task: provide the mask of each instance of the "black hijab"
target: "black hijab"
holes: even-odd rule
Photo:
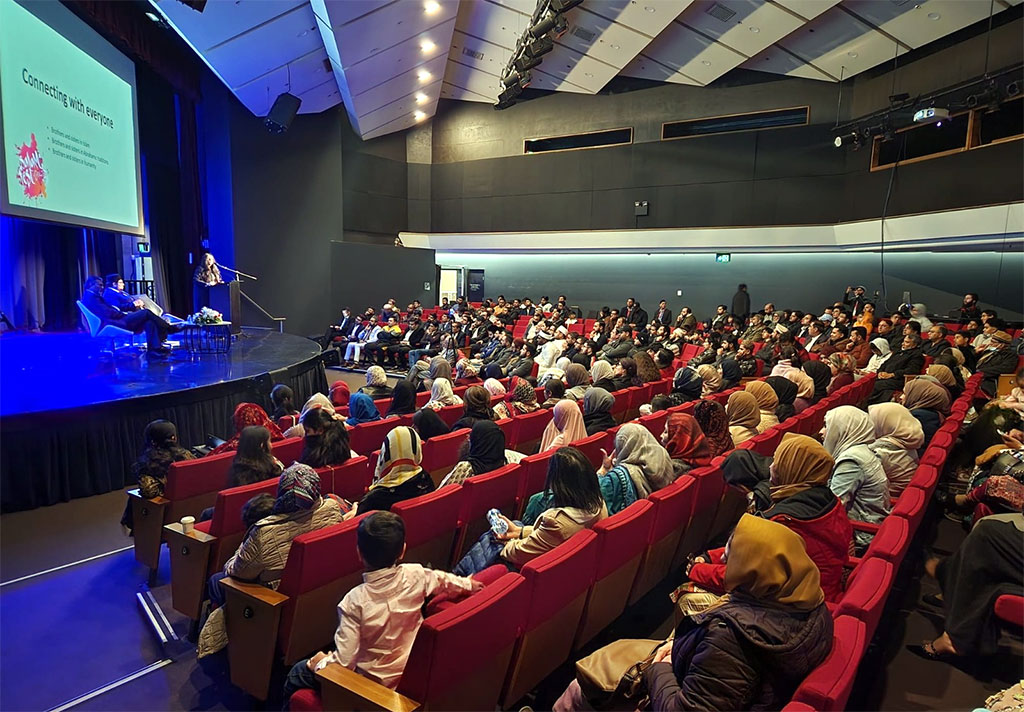
[[[760,455],[752,450],[744,449],[736,449],[729,453],[725,458],[722,464],[722,475],[727,485],[738,488],[754,493],[754,503],[757,511],[762,511],[771,506],[772,502],[770,494],[770,466],[773,458]]]
[[[394,386],[392,397],[392,401],[386,416],[399,416],[409,414],[415,412],[416,389],[414,384],[408,380],[401,380]]]
[[[803,364],[802,368],[806,374],[812,378],[814,385],[814,395],[812,403],[817,403],[827,395],[827,389],[831,381],[832,377],[831,369],[825,364],[819,361],[810,360]]]
[[[795,383],[784,377],[780,376],[772,376],[765,379],[765,381],[775,392],[779,402],[775,412],[777,419],[782,422],[795,414],[794,403],[798,392],[798,388]]]
[[[486,420],[481,420],[473,425],[469,438],[469,452],[466,458],[476,475],[483,474],[500,468],[507,464],[505,456],[505,435],[499,426],[492,421]]]
[[[733,358],[727,358],[722,361],[720,366],[722,375],[722,391],[731,388],[739,384],[742,378],[742,373],[738,364]]]
[[[451,432],[449,428],[446,424],[434,410],[430,408],[422,408],[416,412],[413,418],[413,426],[419,435],[421,439],[425,441],[438,436]]]

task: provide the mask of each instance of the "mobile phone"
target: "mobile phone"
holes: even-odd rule
[[[503,535],[507,533],[508,529],[508,523],[503,519],[499,510],[494,507],[487,512],[486,516],[492,530],[497,535]]]

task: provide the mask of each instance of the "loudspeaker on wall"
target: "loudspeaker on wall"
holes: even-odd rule
[[[301,99],[289,93],[286,92],[279,95],[265,118],[264,123],[269,132],[276,133],[283,133],[288,129],[298,110],[301,104]]]

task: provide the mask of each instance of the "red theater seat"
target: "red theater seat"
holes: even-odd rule
[[[696,501],[699,484],[697,480],[684,474],[672,484],[650,495],[648,501],[653,505],[653,517],[646,544],[646,551],[629,596],[629,605],[633,604],[667,576],[672,566],[684,532],[688,530]]]
[[[459,523],[459,517],[464,491],[460,485],[452,485],[418,497],[402,501],[393,505],[391,511],[402,517],[406,527],[406,561],[442,570],[448,570]]]
[[[519,503],[516,514],[517,518],[521,516],[531,496],[542,491],[545,487],[550,460],[555,451],[551,450],[529,456],[520,461],[521,474],[520,479]],[[532,526],[533,522],[523,522]]]
[[[783,710],[807,709],[822,712],[840,712],[844,710],[855,680],[859,664],[869,642],[865,622],[855,617],[844,615],[835,618],[832,648],[825,660],[807,676],[797,689],[790,705]]]
[[[571,446],[580,449],[587,458],[596,469],[600,468],[603,461],[603,456],[600,449],[604,449],[610,454],[614,446],[610,441],[607,431],[602,431],[586,438],[571,443]]]
[[[463,428],[451,433],[435,437],[423,444],[423,456],[421,465],[431,476],[436,486],[447,476],[458,461],[458,456],[462,443],[468,438],[470,429]]]
[[[891,562],[878,558],[864,559],[862,564],[852,573],[845,592],[834,613],[834,617],[848,615],[863,621],[866,627],[865,636],[869,641],[873,636],[894,580],[895,568]]]
[[[995,616],[1005,623],[1009,624],[1018,628],[1024,627],[1024,597],[1006,594],[997,597],[994,607],[994,612]]]
[[[519,421],[519,432],[517,450],[525,454],[535,453],[538,449],[543,432],[552,417],[552,411],[548,409],[540,409],[531,413],[516,417]]]
[[[520,487],[521,467],[517,464],[511,464],[490,472],[468,478],[462,485],[464,491],[459,516],[459,525],[460,531],[452,561],[458,562],[466,551],[489,527],[486,517],[486,512],[494,507],[508,517],[512,517],[516,511]]]

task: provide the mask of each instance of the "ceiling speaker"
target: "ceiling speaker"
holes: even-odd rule
[[[279,95],[264,120],[264,123],[268,131],[272,133],[283,133],[288,129],[296,114],[301,104],[301,99],[287,92]]]

